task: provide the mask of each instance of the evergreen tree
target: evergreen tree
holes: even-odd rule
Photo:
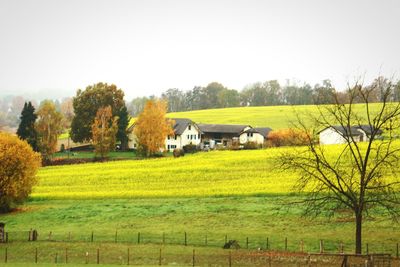
[[[128,141],[129,141],[127,128],[128,128],[130,117],[128,113],[127,107],[124,105],[119,111],[117,115],[119,119],[118,120],[118,130],[116,135],[117,141],[121,141],[121,150],[125,151],[128,147]]]
[[[39,151],[38,144],[38,136],[37,132],[35,128],[35,122],[37,118],[37,116],[35,113],[35,109],[32,104],[31,102],[25,102],[24,106],[22,110],[20,118],[20,123],[17,132],[18,137],[23,140],[25,140],[30,144],[34,151]]]

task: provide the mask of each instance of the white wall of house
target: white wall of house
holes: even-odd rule
[[[333,129],[332,128],[328,128],[320,132],[319,136],[320,138],[320,144],[324,145],[331,144],[342,144],[346,143],[346,140],[338,133]],[[359,136],[355,136],[353,137],[355,142],[359,142],[360,141],[360,137]],[[363,140],[365,141],[365,137]]]
[[[241,144],[244,144],[248,142],[254,142],[258,144],[263,144],[265,140],[264,136],[258,133],[242,133],[239,139]]]
[[[166,138],[165,147],[167,150],[171,151],[176,148],[183,148],[183,146],[191,144],[195,145],[199,145],[201,141],[201,138],[200,133],[198,129],[194,124],[189,124],[186,128],[182,134],[183,135],[177,135],[176,138],[172,136]]]

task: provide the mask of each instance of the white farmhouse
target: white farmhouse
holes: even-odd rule
[[[175,122],[173,126],[174,135],[168,136],[165,141],[165,149],[172,152],[176,148],[183,148],[183,146],[191,144],[195,145],[199,145],[201,141],[201,135],[202,133],[194,122],[189,119],[176,118],[178,119],[170,119]],[[133,131],[134,125],[132,125],[129,130],[130,130],[129,138],[130,140],[128,146],[132,149],[137,149],[137,143],[136,138]],[[156,125],[153,127],[157,127]]]
[[[249,142],[253,142],[260,145],[263,145],[266,141],[268,137],[269,132],[273,131],[272,130],[272,129],[267,127],[265,128],[251,128],[246,130],[241,133],[239,138],[240,144],[244,144]]]
[[[325,129],[319,132],[320,144],[324,145],[329,144],[341,144],[346,143],[346,139],[352,137],[354,142],[358,142],[369,141],[370,136],[374,128],[369,125],[359,125],[357,126],[344,127],[342,126],[332,126]],[[383,134],[380,129],[377,133],[379,135]]]

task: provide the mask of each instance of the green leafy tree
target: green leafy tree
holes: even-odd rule
[[[99,155],[103,160],[107,156],[110,151],[114,150],[116,141],[116,134],[118,130],[118,124],[117,126],[118,117],[113,117],[112,114],[111,106],[106,106],[108,107],[103,107],[99,109],[97,113],[93,124],[92,125],[92,138],[96,156]]]
[[[62,132],[62,116],[60,112],[56,110],[56,105],[52,101],[47,100],[43,101],[38,109],[37,114],[38,118],[36,124],[36,128],[38,133],[39,139],[39,149],[42,155],[45,160],[49,160],[52,155],[57,151],[57,143],[58,137]]]
[[[76,96],[73,98],[74,116],[71,123],[71,139],[75,142],[80,142],[89,141],[92,137],[92,125],[97,112],[102,107],[109,106],[111,107],[113,116],[117,116],[119,111],[125,106],[124,97],[124,92],[115,85],[113,84],[109,85],[106,83],[98,83],[87,87],[85,90],[78,90]]]
[[[128,145],[129,139],[128,135],[129,133],[127,129],[131,118],[130,117],[126,106],[123,106],[119,111],[117,115],[118,115],[118,130],[116,135],[117,141],[118,139],[121,143],[121,150],[125,151],[126,150],[128,149]]]
[[[24,106],[21,113],[19,126],[17,130],[17,134],[20,139],[28,141],[29,146],[30,144],[34,151],[39,151],[38,139],[38,135],[36,130],[35,128],[35,124],[37,117],[35,113],[35,109],[32,104],[31,102],[25,102]]]
[[[0,212],[6,212],[11,210],[14,206],[27,198],[32,188],[37,182],[36,174],[41,162],[40,154],[34,152],[31,146],[25,141],[23,141],[13,135],[0,132]]]

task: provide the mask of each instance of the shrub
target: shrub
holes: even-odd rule
[[[183,146],[183,149],[185,153],[193,153],[197,152],[198,149],[196,145],[192,144],[188,144],[188,145]]]
[[[233,140],[232,143],[227,147],[231,150],[239,150],[241,149],[239,140]]]
[[[185,153],[183,149],[181,149],[177,148],[173,150],[173,156],[176,157],[180,157],[185,155]]]
[[[295,146],[306,145],[308,141],[308,137],[307,139],[308,134],[305,132],[300,130],[294,129],[280,129],[282,130],[271,131],[268,136],[268,140],[267,142],[268,146],[272,147],[287,146]]]
[[[29,144],[25,141],[20,140],[18,137],[4,133],[0,133],[0,208],[0,212],[6,212],[11,210],[13,206],[21,202],[27,198],[33,187],[37,182],[37,178],[35,176],[37,171],[40,166],[41,160],[40,154],[34,152]]]
[[[260,146],[255,142],[246,142],[243,147],[243,148],[248,150],[253,149],[258,149]]]

